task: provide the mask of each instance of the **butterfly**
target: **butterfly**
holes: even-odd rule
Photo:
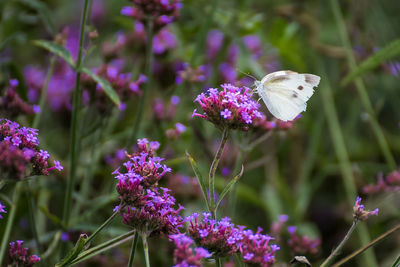
[[[282,121],[290,121],[294,119],[302,112],[306,110],[307,102],[314,92],[314,87],[318,86],[320,80],[319,76],[311,74],[302,74],[287,70],[285,71],[279,71],[268,74],[260,81],[255,81],[255,90],[266,105],[271,114]]]

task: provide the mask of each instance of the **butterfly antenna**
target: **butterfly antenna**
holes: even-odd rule
[[[237,71],[255,80],[257,80],[257,78],[253,76],[248,73],[243,72],[237,68],[236,69]]]

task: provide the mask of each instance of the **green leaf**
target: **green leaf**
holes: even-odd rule
[[[240,173],[233,178],[225,187],[221,193],[215,209],[217,210],[218,207],[220,203],[228,192],[230,191],[243,174],[244,168],[243,164]]]
[[[400,256],[399,256],[392,266],[393,267],[399,267],[400,265]]]
[[[81,234],[73,249],[69,251],[65,258],[54,266],[59,267],[67,266],[75,259],[84,248],[85,243],[87,238],[87,235],[85,234]]]
[[[44,2],[43,4],[43,2],[36,0],[20,0],[18,1],[28,6],[36,11],[45,26],[47,30],[51,35],[55,35],[55,29],[54,22],[51,16],[51,12]]]
[[[377,67],[383,62],[388,60],[396,56],[400,55],[400,39],[398,39],[393,41],[362,62],[361,61],[360,65],[356,68],[343,79],[342,84],[343,86],[346,85],[357,77]]]
[[[206,187],[204,179],[199,170],[197,164],[191,155],[186,151],[186,155],[190,163],[198,181],[200,185],[204,198],[206,202],[207,207],[209,207],[208,199],[207,194],[207,187]]]
[[[90,69],[86,68],[82,68],[82,72],[86,73],[88,75],[99,84],[108,97],[119,107],[120,105],[120,100],[118,95],[107,80],[106,80],[92,72]]]
[[[51,213],[46,206],[40,206],[39,208],[49,220],[51,220],[55,225],[60,226],[64,229],[66,227],[63,227],[62,222],[62,220],[57,216]]]
[[[64,47],[63,46],[53,42],[44,40],[36,40],[32,42],[35,44],[35,45],[45,49],[55,54],[63,59],[74,69],[76,68],[74,60],[72,56],[68,50]]]

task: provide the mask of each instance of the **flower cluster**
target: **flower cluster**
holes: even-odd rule
[[[169,238],[173,241],[175,245],[174,256],[174,263],[175,263],[174,267],[199,267],[203,266],[200,261],[204,258],[210,257],[211,255],[207,250],[201,247],[197,247],[193,249],[190,246],[195,242],[189,237],[185,235],[187,234],[182,234],[178,234],[170,235]]]
[[[28,165],[32,167],[31,175],[48,175],[48,172],[53,169],[62,170],[63,168],[58,161],[54,160],[54,167],[48,168],[48,159],[50,158],[50,154],[46,151],[42,150],[38,148],[39,142],[37,137],[38,133],[37,129],[22,127],[17,123],[6,119],[0,119],[0,172],[5,174],[5,177],[22,179],[27,175]]]
[[[354,220],[360,220],[364,221],[368,219],[370,215],[371,216],[374,215],[378,215],[379,210],[377,207],[376,209],[372,211],[366,210],[365,209],[364,205],[361,204],[361,200],[363,200],[359,197],[357,197],[356,200],[355,204],[353,208],[353,214]]]
[[[28,115],[40,112],[40,106],[32,106],[27,103],[21,99],[16,90],[19,84],[18,80],[12,78],[9,82],[9,86],[5,90],[5,95],[2,97],[0,97],[0,114],[6,117],[11,118],[15,118],[20,115]]]
[[[256,266],[267,267],[272,266],[275,261],[275,252],[281,248],[274,244],[270,245],[269,243],[272,238],[271,236],[261,234],[262,229],[260,227],[256,233],[251,230],[245,230],[242,232],[243,238],[239,244],[239,250],[245,263],[251,266]]]
[[[390,173],[385,177],[381,174],[378,175],[378,182],[375,184],[371,184],[367,185],[362,188],[363,193],[368,194],[375,194],[381,192],[391,192],[400,190],[400,170],[396,171],[394,171]]]
[[[278,241],[279,240],[283,230],[284,226],[288,220],[289,219],[288,215],[284,214],[282,214],[278,216],[278,221],[274,221],[271,226],[271,235],[275,237]]]
[[[203,220],[199,222],[198,217],[201,215],[197,213],[193,213],[192,215],[187,217],[186,221],[190,222],[188,231],[190,236],[195,240],[196,244],[207,249],[209,251],[216,257],[224,257],[232,255],[238,251],[238,244],[243,238],[242,229],[237,227],[232,223],[230,222],[230,218],[226,217],[219,221],[210,218],[212,214],[208,213],[203,213]]]
[[[174,209],[175,203],[175,199],[168,193],[169,189],[161,187],[162,193],[155,189],[147,189],[145,194],[142,197],[146,199],[143,205],[139,206],[126,206],[121,209],[121,215],[124,223],[136,229],[138,232],[147,236],[153,236],[161,234],[169,235],[177,232],[178,228],[182,226],[183,221],[179,213],[183,208],[180,204],[178,209]]]
[[[177,209],[174,208],[176,200],[169,193],[169,189],[156,187],[160,179],[166,174],[172,170],[161,163],[163,159],[155,156],[155,152],[159,148],[160,144],[154,141],[150,142],[145,138],[143,139],[138,139],[138,151],[130,155],[126,153],[129,158],[123,165],[127,172],[120,172],[120,167],[113,173],[118,181],[116,188],[121,204],[114,209],[114,211],[120,211],[124,223],[134,228],[146,236],[163,234],[168,235],[176,233],[183,223],[183,220],[179,214],[183,207],[179,205]]]
[[[156,98],[153,103],[153,111],[155,119],[159,121],[164,121],[162,120],[168,121],[172,120],[175,115],[176,111],[176,109],[180,101],[180,99],[178,96],[174,95],[175,96],[171,96],[170,103],[167,107],[161,98]]]
[[[319,253],[320,240],[316,238],[317,239],[311,239],[310,237],[297,234],[296,229],[297,231],[297,227],[293,226],[289,226],[287,229],[289,233],[290,237],[288,241],[288,244],[290,248],[293,255],[315,254]]]
[[[151,17],[154,21],[154,27],[156,30],[160,29],[164,26],[171,23],[176,20],[179,14],[179,11],[182,5],[180,0],[132,0],[134,6],[127,6],[122,8],[121,14],[143,22],[145,22],[147,18]]]
[[[9,255],[12,261],[11,266],[21,266],[28,267],[32,266],[39,261],[40,261],[40,258],[36,255],[28,255],[28,248],[23,248],[22,245],[25,241],[18,241],[14,242],[11,242],[10,245]]]
[[[140,95],[140,91],[139,87],[148,80],[147,79],[146,76],[142,75],[135,81],[131,81],[131,73],[121,73],[117,67],[110,64],[105,64],[100,67],[94,70],[94,71],[98,76],[102,77],[108,81],[119,96],[123,101],[129,100],[130,97],[134,95]],[[83,85],[90,99],[95,99],[98,110],[104,111],[108,102],[108,98],[103,91],[100,85],[95,81],[88,75],[84,74],[82,78]],[[120,109],[123,110],[125,106],[122,102]],[[87,98],[86,101],[90,101]]]
[[[231,129],[238,129],[246,131],[259,119],[263,118],[263,114],[259,110],[260,105],[251,98],[252,94],[250,89],[246,87],[236,87],[230,84],[223,84],[221,92],[215,88],[208,89],[206,93],[202,93],[195,99],[200,105],[204,113],[202,114],[197,113],[195,108],[193,115],[203,118],[211,122],[220,129],[230,128]]]
[[[0,213],[7,213],[5,209],[7,207],[5,206],[4,206],[0,201]],[[2,219],[3,218],[1,214],[0,215],[0,219]]]

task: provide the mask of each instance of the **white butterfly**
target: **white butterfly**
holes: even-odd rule
[[[306,103],[313,94],[314,92],[314,87],[318,86],[321,77],[311,74],[301,74],[290,71],[277,71],[267,75],[260,81],[255,81],[255,90],[264,102],[271,113],[277,118],[283,121],[290,121],[294,119],[302,112],[306,110]]]

